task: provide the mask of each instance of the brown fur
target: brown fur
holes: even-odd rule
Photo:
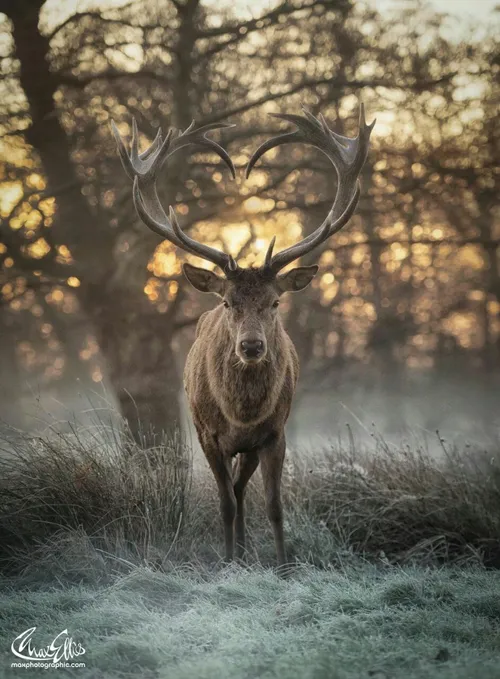
[[[243,554],[245,546],[243,498],[246,484],[260,462],[262,471],[268,515],[274,531],[279,565],[285,562],[280,484],[285,450],[284,426],[290,410],[299,370],[297,353],[282,324],[278,311],[273,305],[284,290],[301,288],[283,286],[283,280],[293,278],[289,275],[269,280],[260,269],[240,270],[236,279],[224,280],[211,274],[210,290],[215,287],[231,308],[225,308],[224,302],[203,315],[198,322],[196,338],[187,358],[184,374],[185,387],[201,445],[218,484],[225,532],[226,558],[231,560],[234,549],[234,523],[236,519],[236,539],[239,557]],[[238,341],[243,337],[263,337],[266,347],[265,355],[259,363],[245,364],[237,352]],[[193,266],[184,272],[197,288],[211,291],[193,280]],[[233,474],[232,458],[238,454],[239,459]],[[312,267],[307,283],[318,268]]]

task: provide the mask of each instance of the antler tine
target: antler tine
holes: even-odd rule
[[[339,231],[345,226],[352,216],[357,206],[360,195],[360,188],[358,184],[349,204],[342,215],[332,224],[327,218],[322,225],[306,238],[301,241],[297,244],[278,253],[273,257],[271,261],[266,267],[276,273],[289,263],[303,256],[327,240],[330,236]]]
[[[299,142],[310,144],[324,153],[334,165],[338,178],[338,188],[332,208],[321,226],[299,243],[275,255],[267,266],[276,272],[292,261],[308,253],[343,227],[354,213],[359,197],[358,176],[365,162],[369,146],[369,140],[375,121],[367,125],[365,119],[364,107],[361,103],[360,112],[359,132],[355,138],[346,137],[330,130],[322,114],[317,118],[303,108],[304,116],[289,114],[277,114],[273,116],[292,123],[297,127],[295,131],[279,135],[263,143],[252,156],[247,167],[247,177],[260,157],[269,150],[286,143]]]
[[[255,151],[247,165],[245,173],[245,177],[247,180],[254,166],[261,156],[271,149],[283,144],[297,141],[301,141],[297,131],[293,132],[285,133],[272,138],[261,144],[256,151]],[[279,117],[277,114],[273,117]]]
[[[223,269],[228,272],[233,272],[237,270],[238,266],[233,257],[196,241],[182,231],[173,208],[169,206],[169,216],[174,232],[183,248],[209,261],[213,261],[213,253],[216,252],[221,256],[220,261],[216,262]]]
[[[224,129],[236,126],[228,123],[212,123],[193,130],[194,124],[194,120],[189,127],[172,142],[172,153],[186,146],[194,144],[211,149],[223,160],[229,169],[234,180],[236,176],[235,167],[229,155],[223,147],[213,140],[205,136],[207,132],[217,129]]]
[[[139,178],[136,176],[133,183],[133,198],[134,206],[138,215],[143,222],[147,226],[153,231],[163,238],[168,240],[181,249],[186,249],[181,241],[176,237],[169,220],[165,217],[165,220],[160,221],[152,217],[145,204],[144,198],[139,187]]]
[[[159,149],[162,143],[163,138],[162,136],[162,132],[161,128],[158,128],[155,138],[150,146],[142,153],[139,156],[141,160],[146,160]]]
[[[273,255],[273,251],[275,244],[276,240],[276,236],[274,236],[271,241],[268,247],[268,249],[265,256],[264,269],[268,269],[267,270],[271,268],[272,259]]]
[[[133,181],[136,176],[150,179],[150,175],[155,176],[161,168],[167,157],[170,145],[173,130],[169,130],[164,140],[160,129],[157,134],[152,144],[140,155],[138,151],[138,133],[135,118],[132,118],[132,132],[131,149],[129,153],[114,121],[110,121],[112,130],[123,166],[128,177]]]
[[[175,226],[172,218],[173,210],[169,210],[170,219],[162,206],[157,193],[156,182],[158,174],[167,158],[177,151],[187,146],[194,145],[205,147],[215,152],[225,162],[234,178],[235,174],[234,166],[227,152],[219,144],[205,136],[210,130],[233,127],[226,123],[213,123],[196,129],[194,121],[185,131],[174,138],[173,131],[169,130],[164,140],[160,128],[153,142],[143,153],[139,153],[137,122],[132,118],[132,135],[130,152],[128,151],[116,126],[112,120],[112,130],[116,140],[120,157],[126,173],[133,182],[133,198],[137,213],[143,222],[152,230],[178,247],[214,263],[227,272],[233,273],[239,268],[232,257],[218,250],[202,244],[184,234],[175,219]]]
[[[129,179],[133,180],[134,176],[133,170],[130,161],[129,155],[126,148],[122,138],[115,123],[111,119],[111,126],[112,132],[116,142],[120,158],[125,171]]]

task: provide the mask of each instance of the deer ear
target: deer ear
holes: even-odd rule
[[[188,263],[183,263],[183,272],[186,277],[193,287],[202,292],[207,293],[214,293],[223,296],[225,280],[213,272],[202,268],[196,267]]]
[[[314,265],[310,266],[298,267],[284,274],[277,277],[277,285],[280,293],[299,291],[307,287],[319,269],[318,265]]]

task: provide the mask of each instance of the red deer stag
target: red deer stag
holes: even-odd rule
[[[181,148],[193,144],[213,150],[226,162],[234,178],[234,167],[226,151],[204,135],[209,131],[227,125],[215,124],[195,129],[193,124],[183,133],[175,137],[170,130],[164,141],[160,130],[151,146],[141,155],[138,150],[137,128],[134,120],[131,152],[127,151],[115,125],[113,129],[122,161],[128,175],[133,181],[134,204],[140,219],[151,229],[183,250],[217,265],[225,276],[185,263],[183,267],[184,275],[198,291],[217,294],[221,301],[216,308],[203,314],[198,323],[195,341],[189,353],[184,372],[184,383],[199,439],[218,486],[224,531],[226,560],[233,559],[236,532],[237,556],[242,556],[245,549],[244,495],[246,485],[260,463],[262,472],[267,513],[274,533],[278,565],[286,562],[280,489],[285,450],[284,426],[288,417],[297,381],[299,366],[296,350],[284,328],[278,312],[279,298],[284,292],[295,292],[305,288],[317,272],[318,266],[300,266],[280,275],[283,268],[321,245],[346,225],[355,210],[360,194],[358,178],[367,156],[370,134],[374,124],[367,125],[361,105],[359,132],[356,138],[344,137],[330,130],[322,116],[317,118],[306,111],[304,116],[290,115],[275,116],[296,125],[295,131],[282,134],[263,143],[253,154],[246,171],[247,177],[260,157],[269,150],[285,143],[300,142],[314,146],[327,156],[336,170],[338,181],[336,196],[329,214],[319,228],[299,242],[273,255],[274,237],[270,244],[261,268],[240,268],[232,256],[196,241],[183,232],[171,207],[167,218],[156,191],[156,178],[166,158]],[[238,459],[233,471],[232,458],[238,454]]]

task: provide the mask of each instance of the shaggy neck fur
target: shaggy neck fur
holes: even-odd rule
[[[214,310],[219,316],[216,325],[216,337],[209,347],[207,357],[211,391],[226,419],[236,426],[252,426],[261,422],[272,414],[283,385],[290,358],[287,337],[279,316],[276,320],[274,331],[267,339],[268,345],[266,357],[256,365],[244,365],[234,351],[234,344],[222,308]]]

